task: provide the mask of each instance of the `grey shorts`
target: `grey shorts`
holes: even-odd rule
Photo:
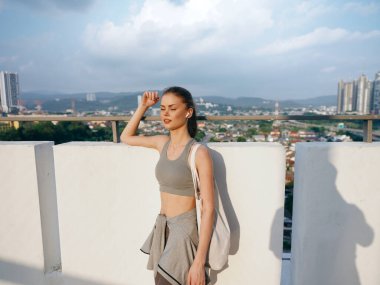
[[[195,208],[174,217],[167,217],[162,214],[158,214],[153,228],[140,250],[149,255],[147,269],[154,271],[154,278],[158,271],[170,284],[177,285],[185,285],[188,272],[194,260],[196,253],[199,241],[197,226],[196,209]],[[209,276],[205,271],[206,277],[206,284],[209,284]]]

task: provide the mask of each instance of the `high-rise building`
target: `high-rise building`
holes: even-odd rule
[[[1,71],[0,74],[0,106],[2,110],[2,111],[7,113],[13,111],[11,110],[17,108],[17,106],[19,95],[19,78],[17,73],[7,72]]]
[[[353,106],[353,110],[357,111],[360,114],[369,114],[370,112],[371,102],[372,88],[372,84],[367,78],[365,75],[361,75],[357,81],[356,80],[355,93],[355,106]]]
[[[138,106],[140,106],[142,98],[142,95],[138,95],[137,98],[137,102]]]
[[[275,114],[274,112],[275,115],[279,115],[280,112],[279,103],[277,100],[275,103]]]
[[[354,99],[354,93],[355,87],[354,89],[355,82],[353,81],[351,82],[349,82],[345,83],[344,88],[343,108],[342,112],[350,112],[354,111],[353,107],[354,103],[352,102],[356,101]]]
[[[94,93],[87,93],[86,96],[86,101],[91,102],[96,101],[96,94]]]
[[[372,104],[373,107],[372,108],[374,114],[380,114],[380,72],[379,72],[375,74],[375,79],[372,86],[373,91],[372,92],[373,97]]]
[[[344,97],[344,84],[345,84],[343,80],[340,80],[338,84],[337,104],[337,113],[343,113]]]

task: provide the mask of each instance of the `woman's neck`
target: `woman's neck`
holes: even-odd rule
[[[183,133],[179,134],[172,131],[170,134],[171,145],[178,146],[182,146],[187,144],[191,138],[191,136],[187,133]]]

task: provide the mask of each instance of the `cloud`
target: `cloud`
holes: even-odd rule
[[[375,14],[367,19],[344,10],[344,3],[323,1],[247,0],[164,0],[110,1],[5,0],[3,26],[7,27],[7,18],[18,14],[17,25],[11,25],[1,44],[0,65],[9,70],[19,71],[23,86],[27,89],[53,89],[68,92],[104,90],[114,91],[141,90],[148,88],[160,89],[174,84],[186,87],[198,95],[251,96],[308,96],[334,93],[336,86],[334,77],[343,72],[355,74],[358,68],[377,71],[380,61],[376,55],[380,28],[376,26]],[[316,89],[310,90],[310,84],[318,85]],[[65,16],[57,21],[56,14]],[[11,61],[12,55],[20,56]],[[348,5],[345,9],[354,9]]]
[[[273,27],[272,11],[267,2],[256,0],[242,0],[238,1],[230,0],[189,0],[178,4],[168,0],[146,0],[133,16],[128,17],[124,22],[118,23],[108,21],[101,24],[88,24],[83,37],[85,59],[87,71],[100,79],[114,82],[111,86],[131,86],[135,89],[150,87],[161,88],[174,84],[183,85],[193,90],[209,90],[213,94],[220,94],[221,88],[226,93],[248,84],[242,82],[242,77],[248,77],[248,70],[254,68],[250,59],[250,53],[258,42],[263,34]],[[220,87],[223,80],[224,88]]]
[[[373,2],[369,3],[353,2],[349,2],[345,4],[344,3],[343,9],[347,11],[350,11],[358,13],[365,16],[378,13],[380,9],[380,4],[378,3]]]
[[[380,30],[376,30],[364,33],[360,32],[351,32],[347,30],[340,28],[332,29],[324,27],[320,27],[307,34],[283,40],[276,41],[268,45],[263,47],[256,50],[256,55],[271,55],[282,54],[301,49],[332,44],[343,41],[354,40],[364,40],[380,36]]]
[[[336,67],[334,66],[329,66],[321,69],[321,72],[326,73],[330,73],[336,70]]]
[[[307,18],[308,21],[312,18],[316,18],[316,17],[324,15],[334,10],[332,6],[321,3],[321,1],[302,1],[297,5],[295,6],[295,10],[298,14],[302,15],[303,18]]]
[[[111,21],[98,25],[91,24],[87,27],[84,38],[85,46],[93,56],[113,59],[132,60],[142,56],[150,60],[162,60],[162,57],[176,57],[183,60],[193,55],[199,55],[212,54],[230,48],[243,42],[252,43],[262,33],[273,26],[271,10],[259,1],[243,0],[238,2],[231,0],[212,0],[208,1],[200,0],[179,1],[159,0],[146,0],[141,9],[135,16],[129,18],[123,23],[119,25]]]
[[[347,40],[366,40],[374,38],[376,38],[380,37],[380,30],[374,30],[366,33],[358,32],[354,32],[350,33],[348,37],[347,36]]]
[[[52,10],[50,9],[56,10],[79,11],[84,11],[86,10],[93,5],[96,1],[97,0],[13,0],[10,2],[10,0],[9,1],[9,3],[15,3],[21,4],[33,9],[44,10]]]

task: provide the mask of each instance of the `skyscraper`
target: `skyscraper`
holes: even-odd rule
[[[0,74],[0,106],[2,110],[2,111],[7,113],[13,111],[11,110],[17,107],[17,102],[19,95],[19,78],[17,73],[7,72],[1,71]]]
[[[373,97],[373,113],[376,114],[380,114],[380,72],[379,72],[375,74],[375,79],[372,86],[373,86],[373,93],[372,91]]]
[[[142,98],[142,95],[138,95],[137,98],[137,102],[138,106],[140,106]]]
[[[337,103],[337,113],[343,113],[344,95],[344,84],[345,84],[343,80],[340,80],[338,84],[338,88]]]
[[[353,106],[354,111],[355,110],[360,114],[368,114],[370,113],[372,89],[372,85],[365,75],[361,75],[357,81],[356,80],[355,93],[355,106]]]
[[[354,93],[355,87],[354,89],[355,82],[353,81],[351,82],[349,82],[345,83],[344,87],[343,110],[341,111],[345,112],[349,112],[354,111],[353,104],[354,106]]]

